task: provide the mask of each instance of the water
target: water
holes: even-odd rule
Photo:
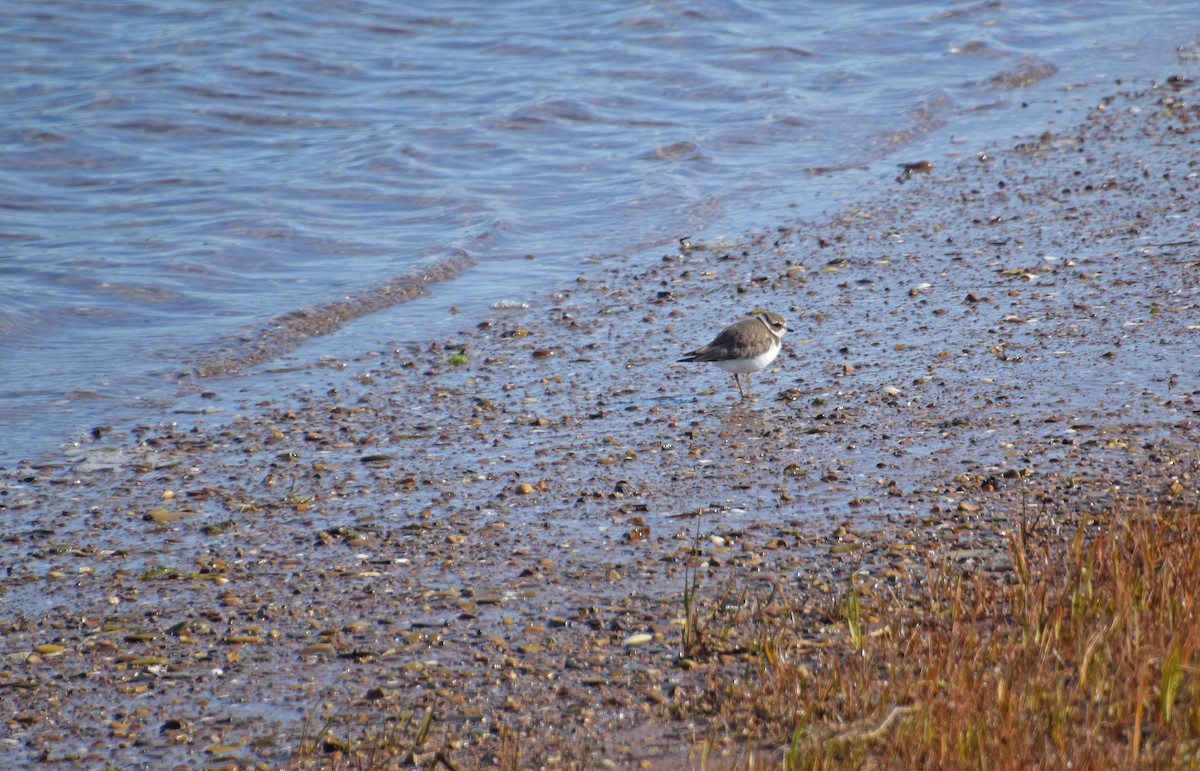
[[[36,456],[115,416],[158,410],[180,391],[180,374],[219,361],[224,377],[304,345],[311,335],[388,308],[398,294],[381,291],[434,275],[433,291],[478,302],[530,297],[583,271],[584,260],[634,252],[698,233],[736,233],[834,209],[863,184],[892,184],[896,163],[976,150],[1062,121],[1064,89],[1072,88],[1068,107],[1097,102],[1117,79],[1167,77],[1198,47],[1192,2],[775,2],[763,0],[646,3],[545,0],[431,2],[414,11],[390,2],[196,2],[151,3],[11,2],[0,6],[0,105],[0,466]],[[425,322],[416,308],[403,330],[418,340]],[[374,343],[365,324],[358,342]]]

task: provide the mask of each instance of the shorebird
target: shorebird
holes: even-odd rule
[[[735,323],[725,328],[707,345],[685,354],[678,362],[712,362],[725,371],[732,373],[742,399],[750,396],[750,374],[762,370],[776,358],[781,349],[781,337],[787,330],[786,322],[779,314],[765,310],[752,318]],[[746,374],[746,387],[744,391],[738,374]]]

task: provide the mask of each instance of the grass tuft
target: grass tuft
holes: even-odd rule
[[[805,620],[784,630],[774,629],[755,666],[714,671],[704,707],[712,737],[742,736],[743,746],[725,768],[811,769],[858,766],[883,768],[1200,767],[1200,513],[1192,506],[1126,503],[1059,540],[1019,514],[1009,537],[1009,570],[962,575],[944,564],[930,566],[923,581],[912,581],[905,589],[872,583],[857,571],[824,627],[799,611],[801,598],[790,598],[797,610],[777,617]],[[816,630],[833,636],[829,644],[813,645]],[[721,685],[725,681],[741,682],[736,690]]]

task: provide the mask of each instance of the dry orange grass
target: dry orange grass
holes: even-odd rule
[[[689,706],[705,714],[724,754],[719,763],[699,752],[697,765],[718,768],[1027,768],[1200,767],[1200,620],[1196,610],[1200,580],[1200,513],[1194,506],[1125,504],[1067,542],[1044,540],[1020,526],[1010,538],[1011,574],[963,576],[932,568],[919,591],[900,598],[851,584],[837,610],[842,630],[832,644],[799,646],[782,641],[799,639],[794,630],[781,630],[779,620],[791,613],[751,614],[759,626],[757,663],[737,673],[716,671],[706,696]]]

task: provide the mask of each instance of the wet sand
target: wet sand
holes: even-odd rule
[[[700,570],[702,595],[715,596],[730,581],[756,592],[778,586],[812,597],[809,635],[823,636],[824,611],[852,574],[880,585],[918,581],[930,559],[964,570],[1005,570],[1005,534],[1019,516],[1037,517],[1043,532],[1066,534],[1123,496],[1196,495],[1200,407],[1200,252],[1197,88],[1181,81],[1096,95],[1096,106],[1074,131],[995,148],[968,148],[901,177],[892,192],[815,222],[591,266],[574,286],[462,323],[453,338],[311,365],[298,388],[254,390],[241,380],[213,378],[161,424],[97,430],[96,442],[59,461],[30,463],[3,472],[0,611],[4,737],[0,755],[13,767],[49,761],[93,767],[289,766],[307,719],[344,713],[369,719],[433,709],[434,732],[428,746],[467,768],[486,764],[499,749],[501,729],[519,738],[528,764],[678,765],[704,731],[701,717],[672,718],[722,660],[678,661],[685,566]],[[743,401],[723,371],[671,362],[741,315],[762,307],[782,313],[792,329],[773,367],[753,377],[754,399]]]

